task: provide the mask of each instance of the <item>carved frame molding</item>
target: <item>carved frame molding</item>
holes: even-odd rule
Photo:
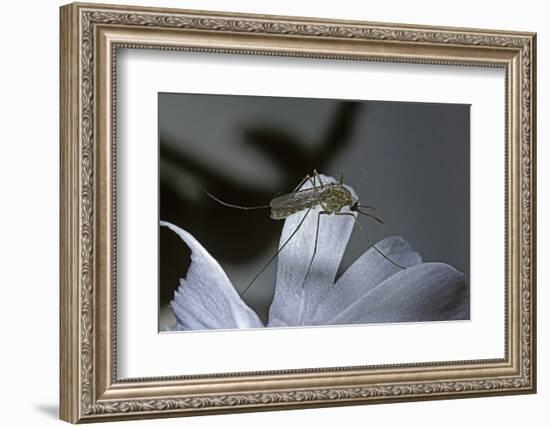
[[[535,34],[525,33],[310,19],[72,3],[61,8],[61,235],[61,419],[74,422],[320,406],[534,392],[536,380],[535,303]],[[116,52],[119,47],[184,50],[340,59],[505,67],[507,72],[506,187],[506,355],[505,359],[374,367],[360,367],[216,375],[174,378],[147,378],[120,382],[116,377],[116,208],[114,135],[116,127]],[[287,386],[289,379],[299,386]]]

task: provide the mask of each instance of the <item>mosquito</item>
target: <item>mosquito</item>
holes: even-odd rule
[[[373,214],[364,210],[367,209],[375,210],[372,206],[361,205],[359,201],[344,185],[343,173],[340,173],[338,182],[324,183],[317,171],[313,169],[313,176],[307,174],[291,193],[281,195],[273,198],[268,205],[254,206],[242,206],[228,203],[216,197],[204,189],[202,189],[207,195],[220,204],[227,207],[244,210],[271,209],[270,218],[277,220],[285,219],[296,213],[305,211],[304,215],[297,226],[288,238],[249,283],[241,294],[241,296],[245,294],[256,280],[292,239],[299,230],[312,210],[318,207],[322,209],[317,213],[316,232],[313,253],[310,260],[307,271],[302,283],[303,288],[310,273],[317,250],[321,215],[349,216],[353,217],[355,223],[372,247],[389,262],[401,269],[405,269],[405,267],[392,260],[374,245],[363,227],[356,217],[355,212],[373,219],[382,224],[382,220]],[[308,180],[312,184],[310,188],[300,189]],[[349,212],[342,211],[345,207],[349,208]]]

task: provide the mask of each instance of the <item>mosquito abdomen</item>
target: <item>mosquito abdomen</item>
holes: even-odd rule
[[[271,218],[277,220],[281,219],[285,219],[291,215],[309,208],[315,205],[315,203],[311,203],[305,206],[304,206],[289,208],[290,207],[280,208],[272,208],[271,211],[271,215],[270,213]]]

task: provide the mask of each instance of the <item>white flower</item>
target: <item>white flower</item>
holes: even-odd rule
[[[277,260],[277,275],[274,298],[270,307],[267,327],[299,326],[454,320],[469,318],[469,289],[464,275],[448,264],[432,262],[423,263],[421,258],[402,237],[388,237],[376,243],[376,247],[393,261],[408,268],[402,270],[391,263],[372,247],[356,260],[335,283],[335,277],[354,226],[354,218],[349,216],[321,215],[319,231],[318,246],[310,272],[304,284],[304,280],[313,253],[318,209],[312,209],[299,230],[280,253]],[[192,251],[191,264],[185,278],[181,280],[171,305],[177,321],[174,330],[233,329],[265,327],[257,315],[241,298],[220,265],[191,234],[172,224],[161,221],[161,225],[168,227],[180,237]],[[279,245],[284,243],[306,215],[303,211],[286,218]],[[336,182],[332,177],[321,176],[324,182]],[[311,186],[307,183],[302,188]]]

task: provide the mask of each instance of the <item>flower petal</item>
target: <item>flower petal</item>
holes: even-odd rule
[[[263,326],[257,315],[244,302],[240,297],[219,264],[197,240],[188,232],[170,223],[161,221],[160,225],[165,226],[176,233],[187,245],[191,250],[191,264],[187,272],[186,278],[180,280],[180,285],[174,296],[171,305],[177,320],[176,330],[223,329],[257,328]]]
[[[449,265],[442,263],[423,263],[408,268],[393,275],[365,294],[339,314],[331,319],[323,318],[323,324],[349,324],[372,323],[405,322],[434,321],[465,319],[469,318],[469,295],[468,286],[464,275]]]
[[[402,271],[381,255],[375,248],[371,247],[356,260],[337,281],[326,298],[320,304],[310,318],[306,320],[305,324],[322,324],[337,316],[366,293],[394,274]],[[398,235],[382,239],[375,247],[396,263],[405,267],[413,266],[422,262],[421,256],[411,248],[407,241]]]
[[[354,220],[351,216],[319,215],[321,208],[317,207],[310,211],[300,228],[280,253],[278,257],[277,279],[273,302],[270,308],[268,326],[291,326],[302,325],[305,320],[326,296],[334,282],[335,277],[354,225]],[[306,211],[302,211],[288,217],[285,221],[279,247],[283,245],[296,229],[304,218]],[[313,256],[318,219],[320,222],[317,249],[307,280],[304,282],[310,262]],[[322,183],[337,182],[334,178],[321,175]],[[311,188],[311,182],[306,182],[301,189]],[[355,198],[356,194],[351,187],[347,187]],[[350,212],[349,208],[344,208],[341,212]]]

